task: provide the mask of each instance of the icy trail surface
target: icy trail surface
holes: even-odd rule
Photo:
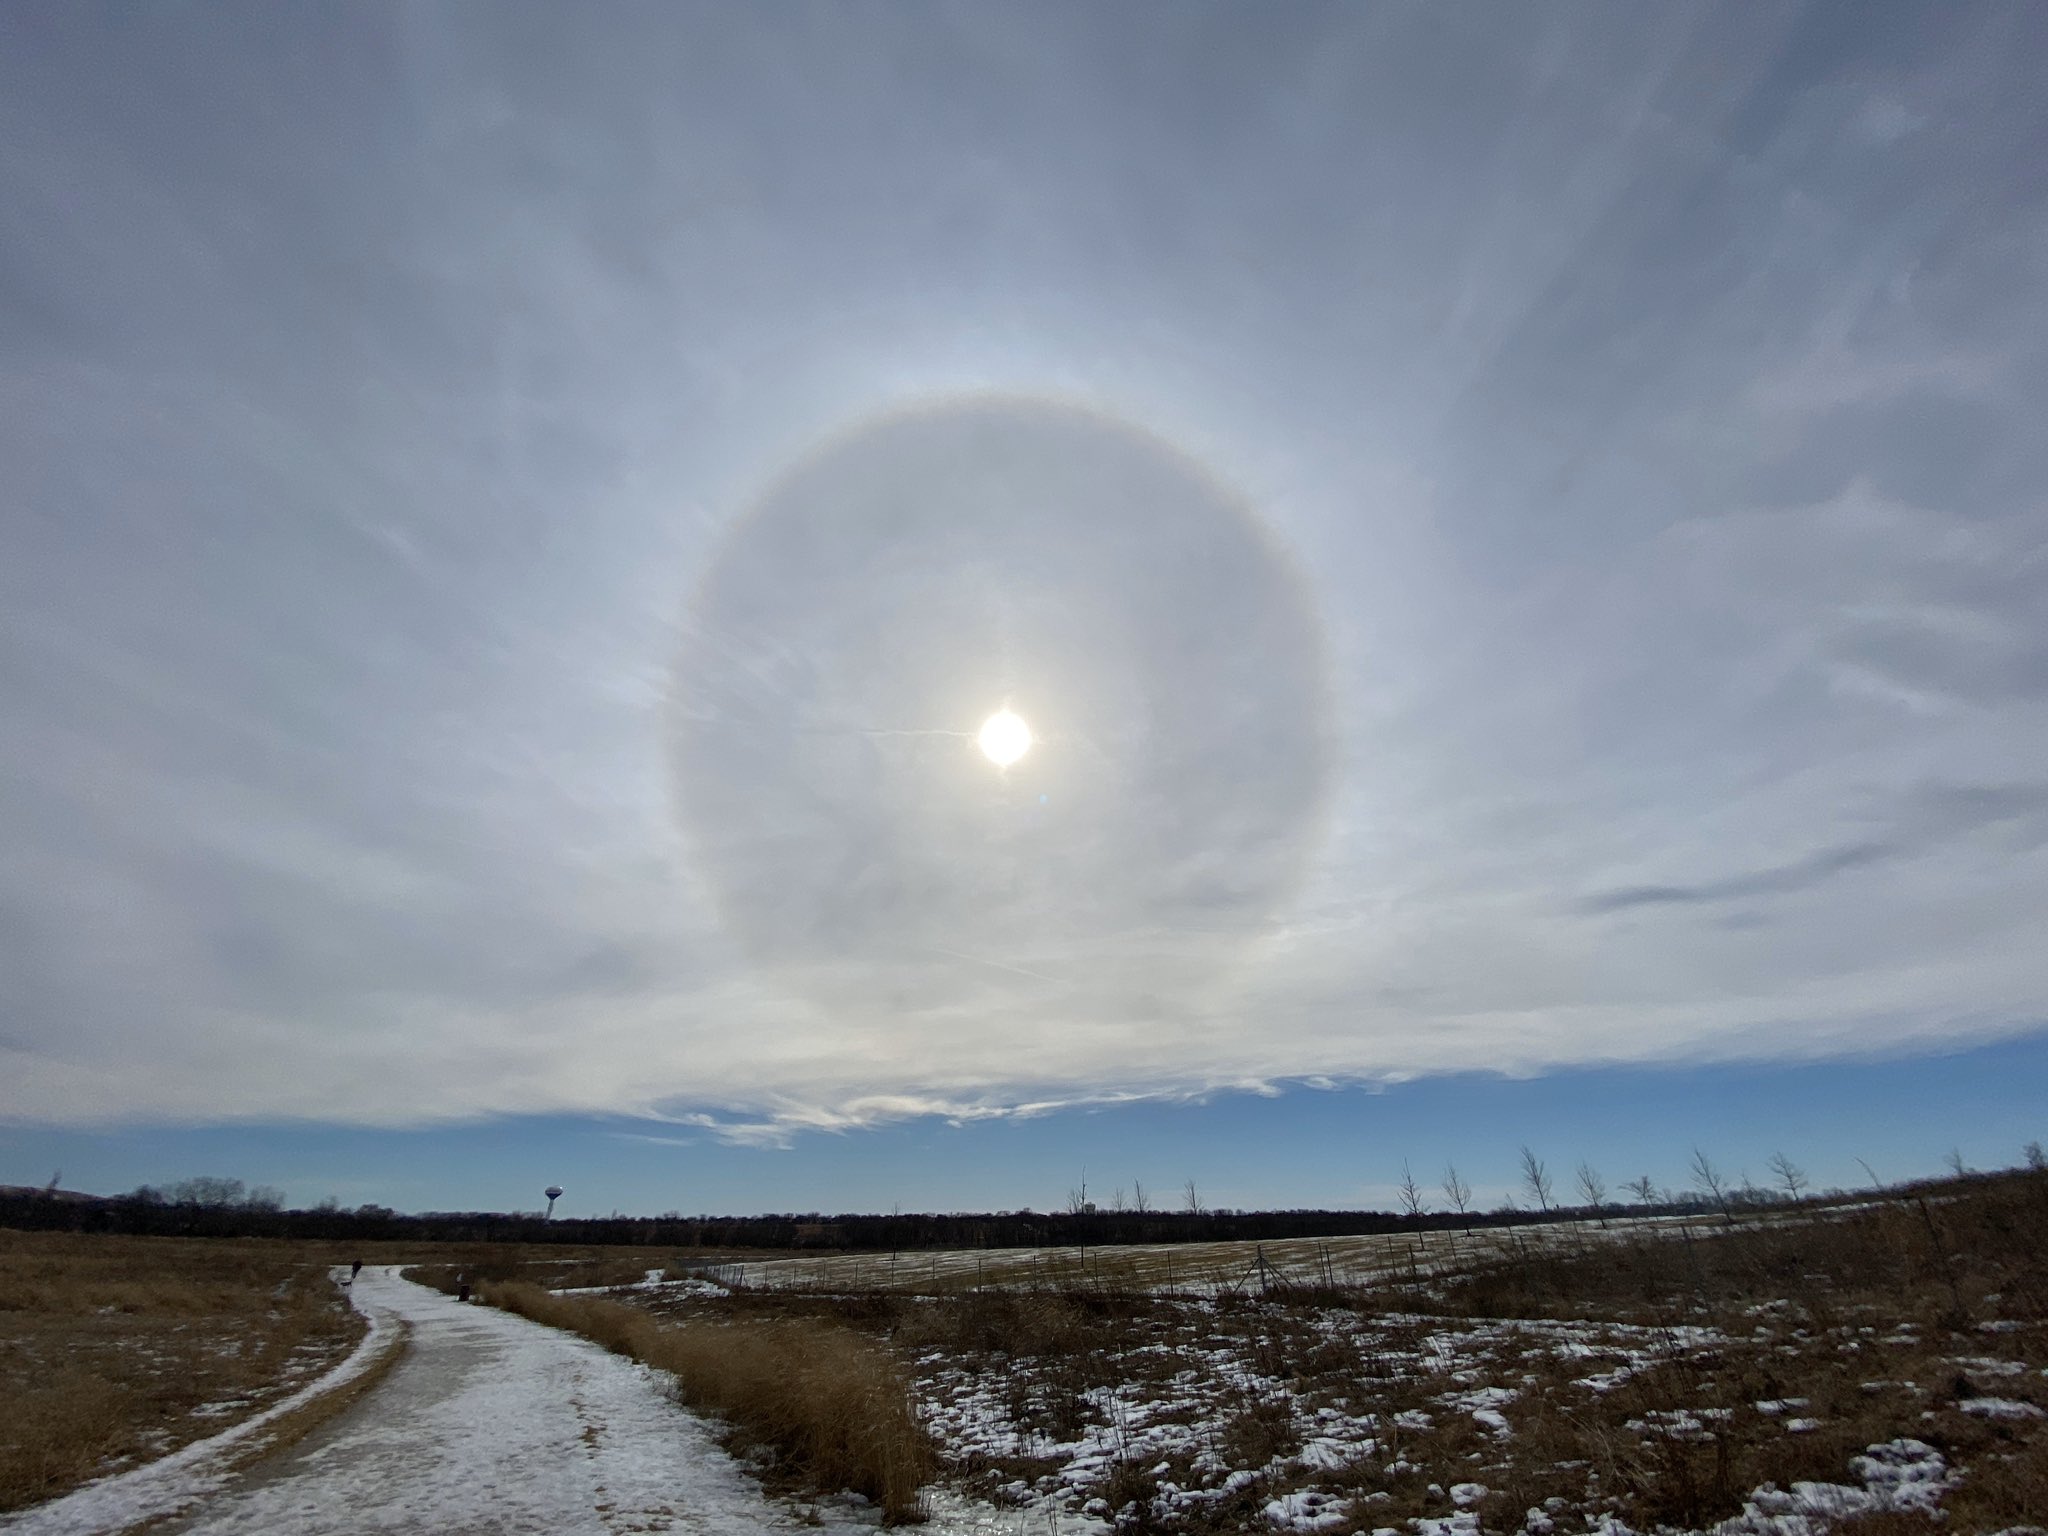
[[[671,1531],[715,1536],[799,1529],[789,1512],[770,1502],[697,1420],[668,1400],[662,1378],[587,1341],[481,1305],[465,1305],[384,1271],[366,1269],[356,1282],[358,1304],[411,1322],[411,1349],[387,1379],[356,1404],[293,1448],[253,1470],[186,1518],[162,1530],[195,1533],[489,1533],[591,1533]]]

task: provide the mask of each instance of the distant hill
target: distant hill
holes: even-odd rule
[[[0,1184],[0,1200],[41,1199],[78,1204],[108,1204],[109,1197],[62,1189],[49,1189],[45,1187],[8,1185]]]

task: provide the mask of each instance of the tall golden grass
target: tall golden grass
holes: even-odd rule
[[[0,1512],[54,1497],[90,1477],[151,1458],[254,1414],[346,1352],[364,1328],[321,1264],[300,1250],[269,1242],[0,1231]]]
[[[0,1429],[0,1510],[14,1509],[75,1483],[119,1441],[136,1415],[136,1393],[94,1371],[62,1365],[39,1380],[22,1382],[7,1394],[6,1426]]]
[[[597,1297],[555,1295],[525,1281],[493,1281],[480,1292],[482,1300],[541,1323],[581,1334],[611,1351],[671,1373],[682,1401],[725,1419],[742,1445],[771,1448],[798,1477],[822,1491],[853,1490],[874,1501],[890,1524],[922,1519],[920,1491],[937,1469],[934,1448],[916,1413],[906,1377],[884,1349],[840,1326],[803,1318],[664,1325],[643,1309]]]

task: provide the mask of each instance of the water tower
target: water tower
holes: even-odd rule
[[[563,1189],[557,1185],[550,1185],[544,1192],[547,1198],[548,1204],[544,1219],[551,1219],[554,1202],[563,1194]]]

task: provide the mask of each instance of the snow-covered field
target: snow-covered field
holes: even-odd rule
[[[995,1287],[1024,1289],[1075,1284],[1135,1289],[1174,1295],[1258,1294],[1273,1286],[1352,1286],[1409,1274],[1430,1275],[1497,1261],[1519,1252],[1570,1252],[1654,1234],[1677,1236],[1688,1226],[1706,1233],[1719,1224],[1719,1218],[1652,1216],[1325,1238],[1151,1245],[963,1250],[808,1256],[709,1266],[703,1274],[719,1283],[753,1289],[838,1292],[883,1291],[930,1292]]]
[[[1609,1512],[1589,1520],[1579,1501],[1552,1493],[1503,1511],[1496,1494],[1544,1484],[1517,1460],[1526,1453],[1556,1459],[1558,1447],[1531,1418],[1533,1388],[1579,1400],[1628,1399],[1611,1417],[1632,1451],[1644,1443],[1687,1452],[1741,1428],[1797,1436],[1822,1428],[1805,1398],[1647,1410],[1629,1384],[1660,1376],[1655,1393],[1731,1343],[1715,1330],[1526,1322],[1458,1326],[1416,1316],[1371,1319],[1325,1311],[1311,1325],[1341,1352],[1369,1360],[1379,1390],[1351,1396],[1285,1367],[1293,1349],[1260,1358],[1229,1337],[1150,1346],[1171,1357],[1170,1374],[1130,1360],[1108,1373],[1122,1380],[1084,1388],[1073,1423],[1054,1430],[1043,1412],[1051,1370],[998,1372],[933,1351],[918,1362],[927,1420],[954,1464],[1014,1470],[990,1492],[1021,1509],[1061,1512],[1073,1531],[1197,1528],[1397,1533],[1401,1536],[1476,1536],[1483,1529],[1520,1529],[1531,1536],[1583,1529],[1624,1536],[1632,1527]],[[1933,1514],[1960,1477],[1934,1445],[1901,1434],[1845,1455],[1838,1477],[1757,1483],[1742,1499],[1740,1513],[1710,1527],[1715,1536],[1816,1536],[1846,1516],[1891,1512]],[[1980,1396],[1953,1405],[1964,1415],[2038,1418],[2038,1407]],[[2048,1371],[2031,1370],[2036,1392],[2048,1391]],[[1517,1444],[1532,1428],[1545,1444]]]
[[[1085,1272],[1072,1250],[795,1258],[706,1270],[733,1292],[642,1287],[640,1304],[684,1318],[835,1318],[889,1342],[908,1364],[918,1409],[958,1484],[1045,1531],[1350,1531],[1378,1536],[1475,1536],[1484,1531],[1820,1536],[1853,1517],[1882,1517],[1884,1531],[2021,1532],[2048,1501],[2048,1321],[2037,1277],[2048,1190],[2020,1184],[1755,1219],[1585,1223],[1390,1238],[1089,1251]]]

